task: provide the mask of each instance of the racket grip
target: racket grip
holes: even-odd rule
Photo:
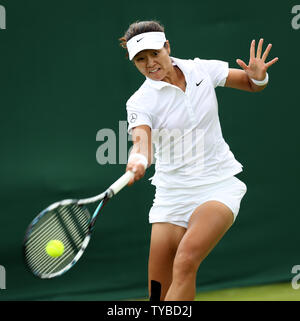
[[[134,173],[131,171],[127,171],[124,175],[119,178],[116,182],[111,185],[109,189],[111,189],[115,195],[123,188],[127,185],[130,180],[134,177]]]

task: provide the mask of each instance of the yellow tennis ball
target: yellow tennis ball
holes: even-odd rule
[[[58,257],[62,255],[64,251],[64,246],[62,242],[58,240],[52,240],[48,242],[46,246],[46,251],[49,256],[54,257]]]

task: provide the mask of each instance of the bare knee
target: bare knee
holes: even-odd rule
[[[148,266],[149,292],[149,296],[151,296],[152,287],[150,282],[153,280],[160,284],[161,288],[160,292],[161,300],[163,300],[172,282],[172,273],[173,263],[176,253],[179,244],[185,232],[184,228],[170,224],[158,223],[152,225],[152,231],[150,249]]]
[[[188,279],[194,279],[196,276],[200,263],[201,263],[192,252],[185,252],[181,251],[176,255],[173,266],[173,280],[177,282],[182,283],[186,281]]]

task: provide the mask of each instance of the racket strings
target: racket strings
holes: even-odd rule
[[[65,246],[64,256],[62,257],[65,261],[71,253],[76,253],[77,248],[76,245],[74,247],[75,242],[79,240],[78,236],[75,235],[73,236],[74,240],[72,238],[70,242],[70,235],[66,235],[64,226],[62,225],[63,231],[59,231],[57,228],[57,220],[52,220],[51,223],[53,226],[43,234],[40,233],[43,231],[39,231],[41,236],[42,234],[42,239],[38,239],[35,236],[35,244],[30,238],[30,242],[27,246],[27,251],[31,245],[30,249],[32,253],[35,251],[33,260],[33,256],[28,255],[28,259],[31,261],[32,267],[35,269],[42,268],[44,264],[49,264],[49,256],[44,254],[46,245],[48,241],[53,239],[57,239],[63,242]],[[61,260],[56,261],[52,263],[57,263]],[[70,247],[66,246],[70,243]],[[48,268],[52,268],[52,266],[48,266]]]
[[[49,274],[54,273],[62,269],[72,261],[80,249],[87,234],[90,221],[90,214],[86,208],[73,204],[68,205],[61,205],[45,214],[33,227],[30,235],[25,244],[25,258],[29,266],[34,273],[39,275],[44,274]],[[56,258],[49,256],[46,252],[46,245],[51,240],[60,240],[64,245],[64,251],[62,255]]]

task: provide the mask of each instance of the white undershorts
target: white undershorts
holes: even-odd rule
[[[175,224],[187,228],[190,217],[196,208],[205,202],[213,200],[221,202],[231,209],[233,213],[235,221],[239,211],[241,201],[247,190],[246,185],[233,175],[232,177],[226,179],[215,183],[203,185],[198,187],[174,188],[166,188],[157,186],[152,208],[150,209],[149,216],[149,223],[155,223],[162,222]]]

